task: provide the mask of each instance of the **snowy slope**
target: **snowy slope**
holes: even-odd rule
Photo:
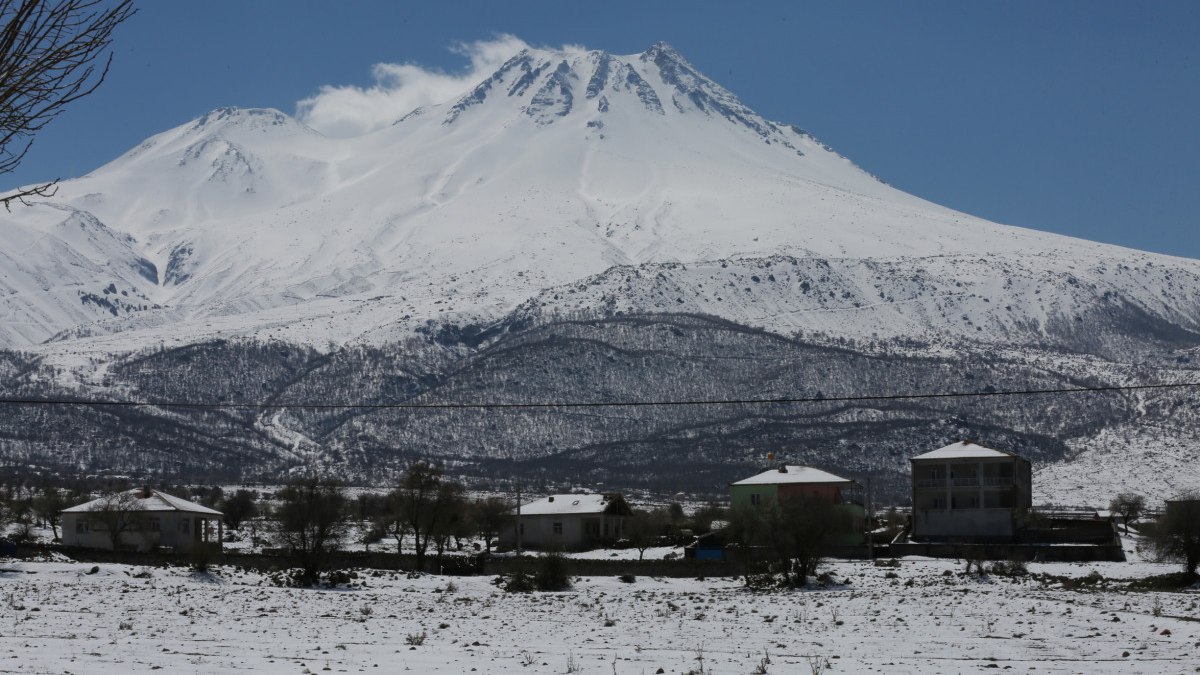
[[[1025,341],[1119,305],[1145,320],[1191,332],[1200,331],[1200,264],[988,222],[920,200],[876,180],[802,131],[765,120],[661,42],[640,55],[618,56],[596,51],[525,50],[457,99],[415,110],[385,130],[349,139],[326,138],[279,111],[223,108],[155,137],[87,176],[64,183],[54,200],[0,217],[0,265],[0,346],[29,346],[57,336],[44,350],[120,351],[141,344],[233,335],[272,337],[314,344],[395,341],[426,321],[493,321],[518,308],[546,313],[589,307],[699,311],[782,331],[815,330],[866,336],[949,335],[979,340]],[[747,276],[780,260],[795,270],[766,284],[726,278],[730,264]],[[111,310],[85,300],[111,284],[138,297]],[[90,234],[63,235],[66,214],[91,228]],[[589,289],[564,303],[562,290],[582,283]],[[615,279],[633,274],[651,282],[628,284]]]

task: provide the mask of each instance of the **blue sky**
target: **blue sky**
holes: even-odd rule
[[[578,44],[619,53],[637,53],[663,39],[764,117],[801,126],[888,183],[927,199],[993,220],[1181,256],[1200,257],[1200,2],[836,2],[820,3],[598,2],[429,3],[206,0],[202,2],[141,2],[141,10],[116,36],[113,71],[101,91],[73,106],[40,135],[21,170],[0,180],[2,186],[87,173],[147,137],[223,105],[275,107],[290,113],[323,86],[371,86],[374,63],[407,63],[461,75],[469,64],[451,45],[510,34],[536,45]]]

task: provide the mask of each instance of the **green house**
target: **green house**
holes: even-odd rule
[[[826,501],[850,512],[850,530],[841,543],[853,544],[862,543],[866,513],[864,506],[862,486],[855,481],[816,468],[796,465],[783,465],[730,484],[732,507],[760,507],[774,501],[792,498],[805,498]]]

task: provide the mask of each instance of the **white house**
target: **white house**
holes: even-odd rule
[[[548,549],[580,549],[617,541],[624,536],[625,518],[633,513],[621,494],[558,494],[528,503],[511,512],[513,522],[505,526],[500,535],[500,545],[510,549],[517,545],[519,531],[521,547]]]
[[[146,551],[160,546],[173,548],[178,551],[189,551],[201,546],[211,546],[219,549],[223,531],[222,512],[149,488],[139,488],[109,495],[62,511],[63,545],[113,550],[112,530],[116,531],[120,548]]]

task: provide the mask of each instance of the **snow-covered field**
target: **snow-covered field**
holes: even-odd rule
[[[905,559],[895,570],[860,562],[833,562],[823,568],[850,583],[819,590],[760,593],[746,591],[737,579],[637,579],[632,584],[608,577],[578,578],[570,592],[506,594],[493,585],[493,577],[418,577],[388,572],[359,574],[363,587],[336,591],[273,587],[263,574],[221,568],[209,575],[197,575],[184,568],[144,568],[129,566],[82,563],[0,561],[0,672],[47,673],[222,672],[667,673],[962,673],[990,668],[1037,673],[1176,673],[1200,671],[1200,592],[1074,591],[1034,580],[965,576],[956,560]],[[1080,577],[1095,571],[1114,579],[1176,571],[1172,565],[1121,563],[1030,565],[1030,572]]]

